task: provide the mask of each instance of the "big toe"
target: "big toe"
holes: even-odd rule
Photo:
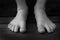
[[[20,28],[20,32],[25,32],[26,30],[26,28]]]
[[[44,25],[42,25],[38,27],[38,32],[42,33],[46,31],[45,30],[43,26]]]

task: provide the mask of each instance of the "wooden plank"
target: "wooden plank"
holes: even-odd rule
[[[36,32],[32,32],[32,29],[31,32],[28,32],[24,34],[19,33],[15,33],[8,30],[10,29],[7,28],[7,24],[0,24],[0,38],[4,40],[30,40],[28,39],[33,40],[50,40],[48,39],[53,40],[57,40],[55,39],[59,40],[58,39],[60,40],[60,35],[59,37],[60,33],[60,23],[56,23],[57,27],[54,33],[50,33],[49,35],[49,33],[43,34],[41,34],[35,31]],[[29,26],[30,28],[32,25],[33,30],[36,25],[35,26],[32,24],[30,24]],[[33,28],[33,26],[34,26],[34,27]]]

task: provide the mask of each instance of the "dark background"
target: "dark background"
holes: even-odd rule
[[[0,0],[0,17],[15,17],[16,13],[17,13],[17,9],[16,2],[15,0]],[[60,16],[60,0],[47,0],[46,5],[46,14],[49,16]],[[26,0],[26,4],[28,5],[29,11],[29,12],[33,13],[34,11],[34,5],[36,4],[36,0]]]
[[[27,4],[29,9],[28,12],[29,13],[26,25],[27,31],[27,33],[22,33],[24,34],[20,33],[15,33],[9,30],[8,27],[8,23],[10,23],[10,22],[15,16],[17,12],[16,8],[17,10],[16,1],[14,0],[0,0],[0,40],[60,40],[60,16],[59,18],[60,14],[60,0],[47,0],[46,5],[46,10],[45,10],[47,15],[51,17],[49,18],[56,24],[56,28],[54,32],[50,33],[45,32],[47,33],[43,34],[41,34],[38,32],[37,31],[36,19],[35,21],[33,15],[34,13],[34,5],[36,4],[36,0],[26,0],[26,4]],[[56,16],[58,17],[55,17]]]

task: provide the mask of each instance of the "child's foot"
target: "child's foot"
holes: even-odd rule
[[[12,31],[17,32],[18,30],[18,28],[20,28],[20,32],[22,32],[26,31],[25,25],[25,21],[23,16],[24,15],[23,12],[22,10],[21,12],[19,12],[15,18],[8,24],[8,28]],[[23,14],[23,15],[22,15],[22,14]]]
[[[48,32],[53,32],[54,28],[55,30],[56,25],[50,20],[49,19],[46,15],[44,11],[42,10],[37,10],[35,13],[36,20],[37,22],[38,32],[43,33],[41,32],[45,32],[45,29],[43,28],[46,28]]]

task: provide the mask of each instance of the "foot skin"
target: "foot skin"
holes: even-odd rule
[[[48,33],[53,32],[53,31],[56,27],[56,26],[46,15],[45,13],[44,15],[44,11],[39,12],[41,11],[37,11],[36,14],[36,18],[38,30],[38,32],[42,33],[45,32],[45,28],[44,30],[45,27]]]
[[[25,27],[26,24],[25,24],[25,21],[23,20],[24,18],[23,16],[20,16],[17,14],[17,16],[8,24],[8,27],[11,31],[17,32],[19,27],[20,28],[20,32],[25,32],[26,31],[26,28]],[[20,14],[23,13],[21,12]],[[19,17],[18,16],[19,16]]]

